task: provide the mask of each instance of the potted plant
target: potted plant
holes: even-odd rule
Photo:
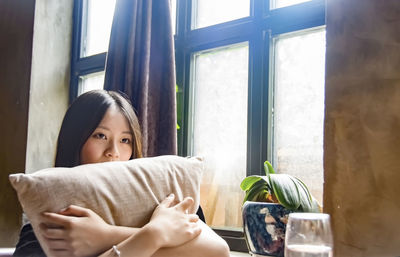
[[[243,216],[243,223],[246,241],[250,252],[255,255],[279,256],[283,256],[284,252],[284,239],[287,220],[289,213],[294,212],[320,212],[320,207],[316,199],[312,196],[307,187],[300,179],[287,174],[277,174],[274,170],[270,162],[266,161],[264,163],[265,176],[257,176],[255,175],[246,177],[241,183],[240,187],[245,193],[242,212]]]

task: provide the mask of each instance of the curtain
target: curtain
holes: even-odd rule
[[[106,63],[104,88],[125,93],[130,99],[138,115],[142,131],[143,156],[155,156],[167,154],[177,154],[176,115],[175,69],[174,46],[171,17],[171,9],[169,0],[117,0]]]

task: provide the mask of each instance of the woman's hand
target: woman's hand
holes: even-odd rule
[[[162,248],[172,250],[165,255],[160,253],[162,257],[179,256],[191,256],[191,254],[187,255],[185,249],[178,251],[174,250],[176,246],[180,246],[192,240],[200,235],[202,231],[198,221],[199,219],[196,214],[187,214],[188,208],[193,205],[193,198],[186,198],[181,202],[175,205],[174,204],[174,195],[170,195],[155,209],[149,223],[147,224],[136,233],[118,245],[118,249],[121,253],[121,256],[127,256],[148,257],[152,256]],[[111,249],[101,255],[101,257],[106,256],[116,256],[112,249]],[[190,250],[198,251],[195,248]],[[202,250],[206,251],[207,249]]]
[[[115,243],[120,243],[111,241],[113,237],[108,235],[109,232],[112,226],[104,222],[104,220],[90,209],[85,208],[73,205],[72,205],[58,213],[50,213],[46,212],[42,214],[45,221],[45,223],[40,224],[40,231],[45,238],[53,256],[87,256],[100,253],[111,247]]]
[[[195,214],[187,214],[188,210],[193,204],[194,202],[192,198],[188,197],[178,204],[174,205],[174,195],[172,194],[164,200],[154,211],[150,221],[143,229],[150,229],[156,232],[157,237],[156,239],[159,243],[161,247],[173,247],[181,245],[195,238],[201,233],[201,229],[197,222],[200,218]]]

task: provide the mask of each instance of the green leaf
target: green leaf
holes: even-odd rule
[[[307,188],[304,184],[303,182],[296,178],[292,177],[291,178],[296,186],[296,187],[299,197],[300,204],[298,209],[306,212],[310,212],[309,211],[311,208],[312,201],[311,196]]]
[[[309,212],[320,212],[320,208],[318,202],[313,197],[304,183],[299,179],[287,174],[276,174],[270,162],[266,161],[264,163],[264,169],[267,176],[250,176],[243,179],[240,186],[242,190],[246,192],[243,203],[247,201],[257,201],[261,202],[270,201],[276,201],[276,200],[286,208],[291,210]]]
[[[246,191],[250,189],[253,185],[255,183],[261,179],[263,178],[260,176],[249,176],[242,180],[242,181],[240,185],[240,188],[244,191]]]
[[[318,203],[313,197],[309,191],[307,187],[304,182],[297,178],[293,178],[295,179],[297,184],[298,184],[298,188],[301,201],[300,207],[298,208],[302,211],[307,212],[320,212]]]
[[[257,198],[254,199],[253,197],[253,201],[262,202],[266,202],[267,200],[267,198],[269,194],[268,190],[264,188],[265,189],[262,189],[259,193],[258,195],[257,193]]]
[[[311,204],[312,198],[312,196],[304,182],[303,183],[300,179],[296,178],[292,178],[296,180],[295,181],[304,192],[305,194],[304,198],[307,199],[310,204]]]
[[[273,188],[273,192],[278,200],[282,205],[288,209],[293,210],[297,210],[300,205],[300,201],[298,191],[296,185],[291,178],[291,176],[286,174],[270,174],[270,178],[272,187]]]
[[[313,212],[320,213],[321,211],[320,206],[317,200],[313,197],[312,198],[312,207],[311,212]]]
[[[268,190],[267,183],[262,179],[259,180],[253,184],[253,186],[247,191],[243,201],[243,203],[247,201],[252,201],[256,200],[259,196],[259,194],[263,192],[264,190]]]
[[[265,161],[264,164],[264,170],[267,176],[270,174],[276,174],[276,173],[273,168],[270,162],[269,161]]]

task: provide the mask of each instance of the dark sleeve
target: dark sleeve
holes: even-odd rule
[[[13,255],[15,257],[46,257],[33,231],[33,229],[30,223],[28,223],[22,227],[18,243],[17,243],[15,251]]]
[[[205,224],[206,222],[205,217],[202,209],[200,205],[196,214],[199,216],[200,220],[202,220]]]

